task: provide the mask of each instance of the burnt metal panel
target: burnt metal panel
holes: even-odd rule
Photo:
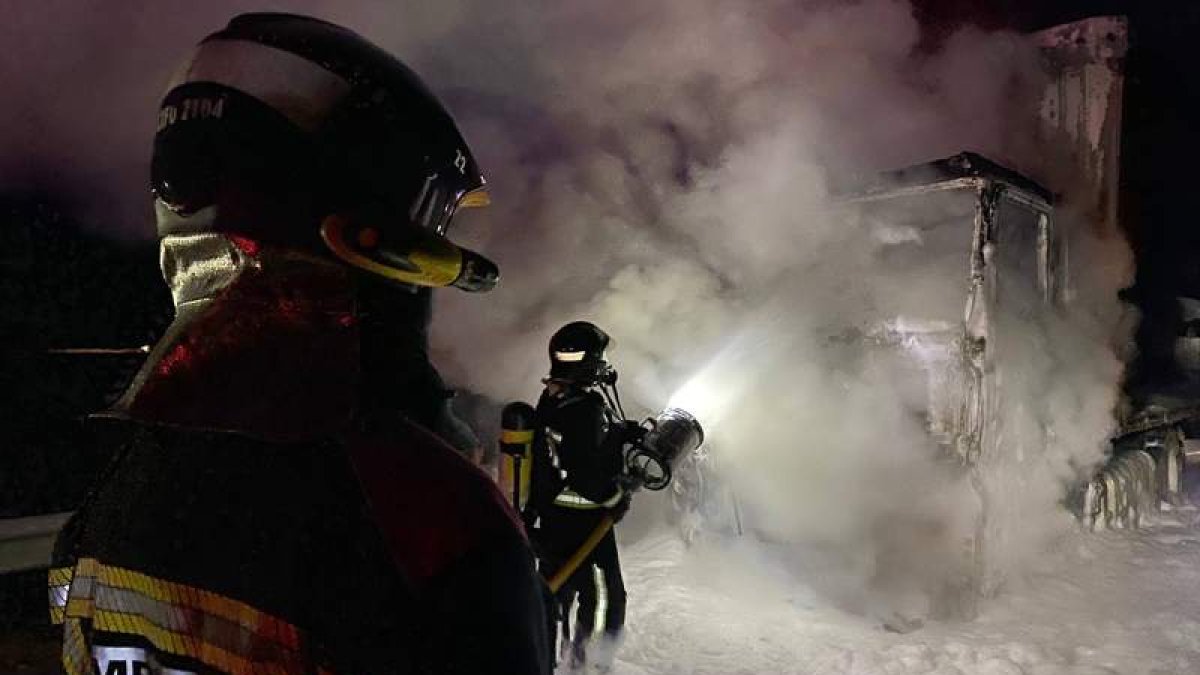
[[[1043,209],[1053,204],[1053,194],[1043,186],[1021,174],[973,152],[962,152],[953,156],[877,174],[867,179],[854,178],[844,181],[833,190],[833,198],[840,203],[859,203],[940,190],[981,187],[987,184],[1000,184],[1014,189],[1014,193]]]
[[[1105,232],[1114,232],[1118,221],[1118,200],[1125,55],[1128,49],[1128,28],[1126,18],[1118,16],[1102,16],[1054,27],[1034,34],[1034,38],[1041,51],[1043,70],[1049,77],[1041,98],[1039,138],[1040,146],[1049,149],[1049,162],[1060,162],[1065,154],[1077,175],[1068,178],[1077,184],[1072,187],[1073,198],[1098,220]]]

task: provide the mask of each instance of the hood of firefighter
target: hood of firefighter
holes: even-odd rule
[[[125,394],[107,415],[135,420],[197,428],[237,431],[275,440],[297,440],[322,435],[346,425],[360,405],[360,336],[353,271],[331,260],[291,250],[268,247],[237,236],[205,233],[167,236],[161,242],[160,264],[175,305],[176,316]]]

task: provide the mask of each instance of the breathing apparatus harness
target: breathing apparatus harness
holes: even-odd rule
[[[618,482],[623,492],[631,494],[642,488],[654,491],[665,489],[672,480],[672,469],[682,458],[698,449],[703,444],[704,432],[698,421],[686,411],[676,408],[667,408],[656,416],[638,422],[628,419],[624,411],[616,385],[616,372],[610,366],[597,372],[602,375],[594,384],[604,397],[622,430],[623,466]],[[533,407],[523,401],[507,404],[502,413],[501,451],[514,458],[514,505],[520,505],[520,461],[529,450],[534,438],[536,413]],[[566,562],[548,578],[548,585],[555,593],[585,560],[616,522],[611,514],[607,514]]]

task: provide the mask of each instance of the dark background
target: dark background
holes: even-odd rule
[[[67,347],[133,347],[151,343],[170,319],[170,299],[158,276],[156,244],[105,239],[78,225],[61,185],[44,184],[17,195],[0,187],[0,379],[0,519],[73,509],[105,459],[89,451],[82,416],[112,400],[140,362],[139,356],[68,356],[49,354],[48,350]],[[917,15],[926,30],[921,49],[933,50],[955,29],[965,24],[1028,31],[1091,16],[1123,13],[1130,21],[1122,152],[1122,222],[1136,255],[1136,282],[1122,295],[1141,309],[1144,318],[1136,336],[1140,354],[1129,369],[1126,387],[1137,401],[1155,392],[1189,393],[1189,384],[1172,362],[1173,341],[1181,328],[1176,295],[1200,296],[1200,228],[1195,227],[1195,158],[1200,155],[1200,131],[1195,121],[1200,85],[1195,71],[1200,63],[1200,2],[1127,0],[914,0]],[[41,612],[41,575],[0,576],[0,635]],[[0,663],[14,663],[5,659],[4,640],[0,639]]]

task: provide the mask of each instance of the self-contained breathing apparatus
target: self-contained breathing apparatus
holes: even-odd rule
[[[672,480],[672,470],[686,455],[698,449],[704,441],[704,431],[693,415],[680,408],[668,407],[657,415],[638,422],[627,418],[616,385],[617,375],[610,365],[604,373],[598,387],[618,420],[614,426],[622,449],[623,469],[621,480],[623,487],[634,486],[656,491],[666,488]],[[529,403],[517,401],[504,406],[501,416],[500,451],[513,460],[513,506],[519,508],[528,496],[529,467],[531,447],[535,437],[536,411]]]
[[[679,408],[667,408],[657,415],[638,422],[628,418],[624,411],[616,385],[618,373],[606,363],[595,369],[595,387],[604,397],[615,420],[610,427],[608,443],[621,443],[622,470],[617,482],[626,494],[642,488],[653,491],[662,490],[671,483],[673,469],[687,455],[696,451],[704,441],[704,431],[693,415]],[[511,458],[513,483],[513,504],[519,511],[529,497],[530,489],[532,450],[537,422],[535,409],[525,402],[513,402],[504,407],[502,414],[501,452]],[[607,533],[614,523],[612,515],[606,515],[563,566],[547,579],[551,590],[556,591],[567,580]]]

